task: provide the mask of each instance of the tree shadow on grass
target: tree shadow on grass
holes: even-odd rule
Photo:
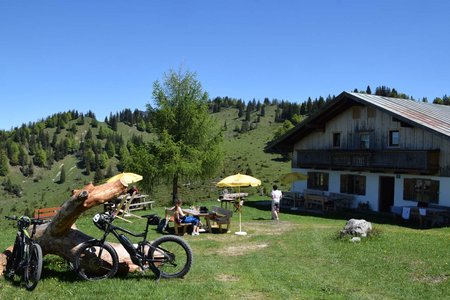
[[[400,218],[393,218],[392,214],[388,213],[354,209],[351,209],[339,211],[322,211],[321,209],[307,208],[301,206],[292,211],[290,208],[281,208],[281,214],[297,215],[302,216],[312,216],[322,218],[337,220],[342,220],[344,225],[350,219],[363,219],[373,223],[393,225],[416,229],[426,230],[427,229],[432,229],[428,227],[422,227],[416,222],[409,220],[404,220]],[[269,198],[268,200],[246,201],[244,205],[263,211],[271,212],[271,202]],[[437,228],[440,226],[435,226],[432,228]],[[258,219],[264,220],[264,218],[260,218]]]
[[[41,279],[42,280],[53,278],[57,278],[58,281],[63,282],[71,283],[80,281],[80,282],[84,281],[77,274],[70,263],[58,256],[54,255],[49,255],[45,257]],[[132,272],[120,271],[120,264],[119,266],[119,270],[114,276],[115,278],[119,278],[123,280],[133,280],[150,279],[157,280],[156,276],[150,269],[143,273],[138,271]],[[17,282],[17,285],[20,285],[20,282]]]
[[[66,282],[75,282],[81,280],[73,269],[72,264],[60,257],[55,255],[48,255],[44,257],[43,268],[42,272],[41,279],[54,278],[58,278],[59,281]]]

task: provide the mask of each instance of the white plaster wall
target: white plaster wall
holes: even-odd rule
[[[379,180],[380,176],[394,176],[394,206],[416,206],[418,202],[403,200],[403,186],[405,178],[420,178],[440,181],[439,188],[440,192],[438,205],[450,207],[450,178],[442,177],[425,176],[415,175],[402,175],[379,173],[357,172],[347,172],[323,170],[321,171],[329,173],[329,189],[327,193],[332,192],[340,193],[340,174],[349,174],[366,176],[366,195],[354,195],[355,199],[354,206],[356,207],[359,202],[368,202],[372,210],[377,211],[379,210]],[[292,187],[292,191],[299,192],[303,192],[307,187],[307,180],[295,182]],[[305,174],[312,171],[316,172],[319,170],[303,169],[294,168],[292,172],[299,172]]]
[[[369,202],[371,209],[378,211],[378,196],[379,174],[367,173],[349,172],[333,171],[323,170],[323,172],[327,172],[329,175],[329,190],[325,193],[327,194],[330,192],[340,193],[340,174],[349,174],[366,176],[366,195],[354,195],[355,199],[354,206],[356,207],[359,202]],[[298,181],[293,184],[292,190],[298,192],[303,192],[307,187],[307,181],[306,180],[302,181]],[[299,172],[305,174],[312,171],[316,172],[319,170],[301,169],[293,169],[292,172]]]
[[[450,178],[446,177],[440,177],[440,184],[439,205],[450,207]]]

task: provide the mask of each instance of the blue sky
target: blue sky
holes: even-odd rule
[[[41,1],[0,0],[0,129],[8,130],[23,123],[33,122],[58,112],[74,110],[85,113],[91,109],[99,120],[124,108],[143,109],[152,101],[152,85],[155,80],[162,80],[164,73],[171,69],[183,68],[197,73],[198,79],[211,98],[218,96],[229,96],[245,100],[274,98],[297,102],[321,96],[337,95],[343,91],[386,85],[419,99],[423,97],[433,99],[450,93],[450,17],[450,1],[388,0],[245,1],[241,0],[214,1],[210,0],[186,1],[117,1],[113,0]]]

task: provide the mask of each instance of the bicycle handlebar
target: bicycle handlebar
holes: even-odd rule
[[[14,221],[20,220],[25,217],[29,219],[31,224],[32,225],[37,224],[35,225],[40,225],[51,222],[49,221],[51,220],[46,220],[34,218],[30,218],[26,216],[24,216],[18,217],[14,215],[12,216],[5,216],[6,219]]]

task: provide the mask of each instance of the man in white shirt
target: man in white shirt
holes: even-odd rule
[[[278,189],[277,185],[274,185],[271,193],[272,199],[272,220],[279,220],[279,218],[278,213],[279,215],[280,202],[282,198],[282,192],[279,190]]]

